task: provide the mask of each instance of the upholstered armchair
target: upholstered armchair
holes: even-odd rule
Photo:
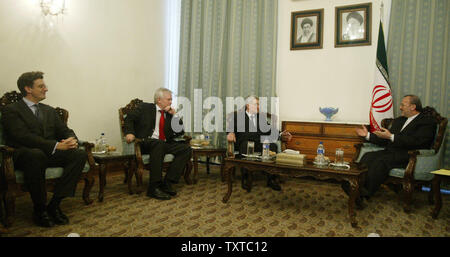
[[[424,114],[432,116],[437,121],[437,131],[434,142],[431,149],[422,149],[410,150],[408,153],[410,157],[406,168],[395,168],[390,170],[388,179],[384,184],[396,184],[402,186],[404,200],[403,207],[405,212],[411,212],[412,195],[415,188],[425,184],[429,185],[434,176],[430,172],[440,169],[443,159],[445,150],[442,146],[446,133],[448,119],[439,115],[433,107],[425,107],[423,111]],[[368,152],[381,150],[384,148],[367,142],[365,143],[355,145],[356,149],[356,153],[354,161],[358,163],[364,154]],[[384,119],[382,122],[382,127],[389,129],[394,119]],[[429,198],[430,204],[432,201],[432,194],[430,191]]]
[[[124,154],[134,154],[136,158],[137,169],[128,173],[125,180],[129,185],[131,189],[132,177],[135,172],[137,185],[136,193],[140,193],[144,191],[143,184],[143,175],[145,170],[150,170],[150,154],[142,154],[140,146],[143,140],[136,138],[132,143],[126,143],[124,130],[125,132],[124,122],[127,114],[134,110],[139,104],[143,102],[142,100],[136,98],[136,99],[131,100],[131,102],[124,107],[119,108],[119,117],[121,132],[121,136],[123,151]],[[166,172],[174,158],[174,155],[170,154],[166,154],[163,161],[163,172]],[[184,173],[184,178],[187,184],[192,184],[189,174],[192,169],[192,161],[189,161],[186,166]],[[188,144],[190,143],[191,137],[187,136],[184,136],[178,140],[183,141]],[[130,195],[134,192],[130,191]]]
[[[15,169],[14,166],[12,157],[15,149],[4,145],[4,137],[2,125],[0,122],[0,160],[1,164],[0,177],[0,191],[3,198],[5,209],[6,225],[9,226],[14,222],[15,212],[15,204],[16,192],[28,190],[24,186],[24,178],[23,171]],[[94,201],[89,198],[90,191],[94,183],[94,174],[96,167],[92,154],[92,149],[95,144],[79,140],[78,142],[80,147],[86,151],[88,155],[88,159],[84,169],[83,169],[81,177],[85,182],[82,197],[86,205],[89,205]],[[53,190],[54,182],[63,174],[63,167],[46,168],[45,179],[46,177],[47,188],[49,191]],[[22,99],[22,95],[15,91],[7,93],[0,99],[0,118],[4,108],[7,105],[18,101]],[[63,121],[67,124],[69,114],[67,110],[60,108],[55,108]]]

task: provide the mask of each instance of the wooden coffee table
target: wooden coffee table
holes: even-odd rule
[[[256,171],[260,172],[262,171],[277,175],[288,177],[313,177],[321,180],[330,179],[335,179],[339,181],[349,181],[351,190],[348,202],[348,207],[349,215],[352,227],[357,227],[356,214],[354,209],[355,205],[355,201],[359,195],[359,190],[360,186],[363,182],[364,176],[368,169],[359,169],[353,163],[350,167],[350,169],[336,168],[329,166],[322,167],[316,166],[309,162],[303,166],[298,166],[284,165],[273,163],[249,160],[245,160],[237,156],[234,158],[225,158],[225,167],[224,169],[226,178],[228,185],[228,190],[223,199],[224,204],[230,199],[232,191],[232,172],[233,168],[238,167],[247,169],[250,173]]]
[[[131,180],[133,174],[136,170],[135,159],[135,155],[133,154],[110,153],[106,154],[98,154],[94,153],[93,155],[95,162],[99,164],[99,188],[98,201],[102,202],[104,198],[104,188],[106,185],[106,176],[108,169],[108,164],[115,162],[124,162],[126,167],[126,176],[128,184],[128,189],[130,194],[133,194],[132,187],[132,178]]]
[[[193,183],[196,184],[198,181],[198,158],[201,156],[206,156],[207,158],[207,171],[209,174],[209,159],[210,157],[219,156],[221,157],[221,175],[222,181],[225,181],[224,172],[223,173],[224,164],[224,160],[226,156],[226,149],[224,148],[206,147],[202,147],[200,148],[193,148],[192,151],[194,171],[193,179]]]

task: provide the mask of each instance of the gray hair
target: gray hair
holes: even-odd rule
[[[250,95],[246,97],[246,104],[251,104],[254,99],[259,101],[259,97],[255,95]]]
[[[172,94],[172,91],[166,88],[165,88],[162,87],[157,89],[154,95],[154,103],[156,104],[158,99],[162,98],[165,92],[166,94],[166,92]]]

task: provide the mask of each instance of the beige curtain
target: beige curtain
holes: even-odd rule
[[[225,113],[225,97],[245,97],[251,94],[262,96],[275,96],[277,33],[277,0],[182,0],[180,46],[180,61],[178,95],[186,97],[198,104],[199,98],[194,100],[194,89],[201,89],[201,95],[202,101],[211,96],[218,97],[224,102],[223,111]],[[213,133],[213,141],[219,145],[225,145],[225,133]],[[192,110],[192,117],[200,117],[203,112],[203,118],[208,110]],[[225,129],[225,116],[222,121]],[[192,131],[194,128],[194,122],[192,118]]]

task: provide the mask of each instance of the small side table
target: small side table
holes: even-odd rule
[[[206,156],[207,158],[207,171],[209,174],[209,159],[210,157],[219,156],[221,157],[221,177],[222,181],[225,181],[224,172],[223,174],[224,166],[224,162],[226,155],[226,150],[227,149],[223,148],[203,147],[201,148],[194,148],[192,149],[193,155],[192,153],[193,158],[194,174],[193,179],[193,183],[196,184],[198,180],[198,158],[201,156]]]
[[[102,202],[104,198],[104,188],[106,185],[106,176],[108,168],[108,164],[114,162],[124,162],[126,166],[126,170],[128,186],[128,189],[131,195],[132,193],[131,183],[132,173],[136,171],[135,158],[135,154],[129,154],[125,155],[120,153],[116,153],[98,154],[94,153],[93,155],[95,162],[99,164],[100,168],[99,171],[99,187],[98,202]]]
[[[434,177],[432,181],[432,189],[434,196],[434,200],[435,204],[434,209],[432,212],[432,216],[434,219],[438,219],[437,218],[442,206],[442,198],[440,190],[440,185],[442,181],[450,181],[450,176],[441,174],[438,174],[434,173]]]

